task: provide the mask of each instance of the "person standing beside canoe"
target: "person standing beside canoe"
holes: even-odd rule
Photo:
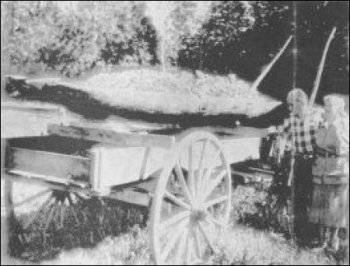
[[[314,151],[316,143],[316,134],[322,124],[322,119],[320,115],[311,111],[308,107],[308,97],[302,89],[296,88],[287,93],[287,102],[290,112],[290,116],[285,120],[283,125],[281,128],[282,132],[287,138],[291,140],[292,152],[292,157],[294,158],[293,169],[291,169],[291,174],[289,182],[293,182],[293,189],[292,193],[294,218],[293,224],[294,232],[291,233],[296,235],[295,236],[299,244],[304,245],[308,243],[311,239],[311,235],[312,231],[308,221],[308,210],[311,206],[312,190],[313,186],[312,179],[312,167],[314,159]]]

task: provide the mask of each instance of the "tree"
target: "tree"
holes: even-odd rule
[[[146,14],[149,16],[157,31],[159,46],[158,54],[164,71],[169,64],[176,64],[180,50],[184,48],[186,40],[197,33],[208,16],[207,12],[211,4],[211,2],[204,3],[196,1],[153,1],[147,2],[146,0]],[[158,11],[162,9],[162,13]]]
[[[143,64],[153,63],[157,61],[155,53],[155,38],[154,30],[144,14],[144,7],[142,3],[126,1],[122,2],[113,2],[109,1],[101,3],[97,1],[85,2],[78,2],[75,9],[67,8],[62,9],[56,3],[39,1],[21,2],[13,2],[14,18],[13,35],[7,35],[9,40],[6,46],[6,50],[10,57],[12,65],[17,65],[27,71],[33,65],[40,65],[46,68],[56,70],[69,77],[77,76],[96,67],[97,65],[116,64],[120,65]]]
[[[210,10],[209,17],[198,31],[196,35],[186,40],[185,47],[180,51],[179,60],[180,66],[183,63],[189,62],[192,67],[212,71],[222,72],[227,70],[227,67],[223,61],[223,59],[232,59],[232,56],[228,56],[229,50],[233,50],[236,45],[239,41],[243,34],[245,32],[253,28],[255,24],[254,11],[253,7],[248,1],[219,1],[212,4]],[[193,60],[197,61],[195,63],[191,62]]]

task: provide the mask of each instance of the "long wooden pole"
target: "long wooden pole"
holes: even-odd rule
[[[350,220],[349,213],[349,199],[350,201],[349,194],[349,185],[348,183],[348,187],[347,204],[347,223],[346,240],[345,258],[345,265],[349,265],[349,228],[349,218]],[[349,60],[349,38],[347,38],[347,52],[348,62]],[[349,23],[347,26],[347,34],[349,37]],[[349,9],[349,1],[348,3],[348,11]],[[349,162],[349,157],[348,159],[348,164]]]
[[[292,133],[292,140],[293,144],[292,145],[293,147],[291,155],[290,170],[287,183],[287,186],[291,187],[291,217],[290,228],[291,238],[294,243],[295,241],[295,206],[295,181],[294,177],[295,157],[295,136],[293,132]],[[293,88],[295,88],[297,83],[297,2],[293,0],[293,18],[294,26],[293,33],[294,37],[293,48]],[[295,105],[295,98],[293,95],[293,105]]]
[[[314,104],[319,87],[323,71],[326,58],[329,48],[331,42],[335,35],[336,29],[336,27],[334,27],[328,39],[324,49],[323,53],[318,70],[314,85],[312,93],[310,97],[309,106],[309,108],[312,108],[313,104]]]
[[[292,34],[287,40],[280,51],[278,52],[271,62],[267,65],[254,82],[251,87],[253,89],[257,89],[260,84],[265,77],[283,53],[289,44],[292,39]]]
[[[349,189],[348,187],[347,204],[347,215],[346,220],[347,220],[346,237],[345,258],[345,262],[346,264],[344,265],[349,265]],[[349,187],[349,184],[348,185]]]

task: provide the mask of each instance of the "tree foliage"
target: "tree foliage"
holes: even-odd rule
[[[88,2],[79,2],[76,8],[63,11],[60,7],[51,2],[35,1],[25,2],[16,1],[7,3],[7,12],[11,12],[10,35],[5,48],[10,55],[11,63],[24,66],[35,63],[40,63],[47,68],[57,70],[70,77],[79,75],[99,65],[112,64],[126,65],[139,64],[147,64],[157,62],[154,50],[157,45],[153,29],[143,11],[144,7],[140,2],[100,2],[96,1]]]
[[[196,1],[164,1],[151,3],[144,1],[103,1],[78,2],[77,7],[63,11],[54,1],[2,1],[2,30],[6,26],[8,37],[3,47],[13,63],[25,67],[39,63],[45,68],[57,70],[66,75],[73,77],[99,66],[112,65],[147,65],[160,63],[165,66],[170,64],[191,69],[223,74],[234,73],[243,78],[252,81],[258,76],[262,67],[270,61],[290,35],[297,29],[298,56],[297,69],[297,85],[307,90],[311,89],[325,42],[333,26],[337,26],[337,33],[330,49],[323,77],[322,91],[332,90],[331,86],[343,92],[348,83],[348,3],[339,1],[310,1],[296,2],[297,21],[294,25],[293,14],[294,6],[292,1],[213,1],[208,3]],[[263,82],[262,88],[270,87],[275,96],[282,97],[292,84],[292,45],[286,52]]]
[[[180,52],[179,60],[181,65],[187,65],[192,68],[197,68],[211,72],[226,73],[235,72],[233,73],[242,74],[244,78],[251,79],[256,76],[262,66],[267,63],[279,47],[283,43],[290,33],[290,29],[288,15],[288,9],[285,4],[277,3],[273,8],[269,2],[254,1],[256,2],[240,1],[217,1],[211,10],[210,19],[204,24],[199,34],[186,41],[188,42],[187,48]],[[272,27],[272,23],[276,24]]]
[[[329,92],[339,92],[348,93],[348,23],[349,19],[348,10],[348,3],[344,2],[322,1],[308,1],[296,2],[295,8],[292,1],[253,1],[249,2],[243,1],[220,1],[215,4],[211,10],[210,19],[203,25],[198,34],[186,40],[187,44],[179,53],[179,65],[195,69],[224,74],[234,73],[243,78],[252,81],[259,75],[263,66],[269,63],[288,37],[296,30],[297,42],[297,67],[293,70],[293,44],[288,49],[280,59],[261,85],[260,89],[282,99],[291,88],[293,84],[293,71],[297,72],[296,84],[310,93],[312,88],[323,49],[332,27],[337,26],[337,33],[328,54],[324,73],[322,79],[319,97]],[[293,17],[294,7],[297,13],[296,26]]]

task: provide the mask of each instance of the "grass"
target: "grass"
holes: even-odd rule
[[[247,218],[254,216],[259,218],[259,203],[264,200],[266,193],[263,189],[250,186],[238,186],[234,191],[232,200],[233,206],[230,226],[220,234],[219,240],[215,244],[218,252],[207,260],[206,265],[261,265],[336,265],[335,260],[321,253],[314,253],[309,250],[299,248],[285,239],[282,235],[263,227],[258,229],[259,219],[252,220]],[[34,263],[58,265],[66,264],[84,265],[99,265],[104,264],[127,265],[131,264],[142,265],[149,265],[154,263],[151,256],[149,237],[147,227],[140,226],[140,219],[145,214],[137,210],[133,210],[128,213],[122,209],[118,209],[115,217],[109,214],[114,223],[114,232],[108,232],[109,221],[99,227],[107,232],[104,237],[96,241],[93,245],[77,246],[69,248],[62,246],[46,251],[52,254],[41,254],[41,258]],[[31,262],[14,259],[13,264],[32,264]]]
[[[291,245],[281,237],[272,233],[258,231],[251,228],[240,225],[231,225],[229,229],[223,233],[224,236],[216,245],[219,252],[209,258],[205,265],[330,265],[334,264],[331,260],[326,258],[319,254],[314,254],[305,250],[301,250]],[[115,238],[109,237],[105,239],[94,249],[77,249],[61,253],[56,259],[48,261],[44,261],[43,264],[52,264],[56,265],[63,264],[81,264],[96,265],[105,264],[110,265],[114,264],[119,265],[127,265],[131,264],[140,265],[149,265],[154,264],[150,254],[148,234],[147,230],[140,228],[136,226],[127,233]]]

